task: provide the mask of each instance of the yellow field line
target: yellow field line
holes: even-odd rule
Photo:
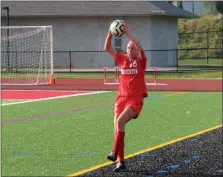
[[[179,138],[176,139],[159,145],[143,150],[129,155],[124,158],[127,159],[143,153],[149,152],[153,150],[155,150],[168,145],[173,144],[180,141],[190,138],[195,136],[200,135],[205,133],[219,128],[223,126],[223,124],[220,124],[220,125],[203,130],[186,136]],[[76,176],[81,175],[85,173],[93,171],[98,169],[109,165],[115,162],[108,162],[106,163],[105,163],[92,167],[88,169],[86,169],[82,171],[77,172],[69,175],[67,176]]]
[[[182,95],[187,93],[189,92],[178,92],[176,93],[163,95],[166,97],[171,96]]]

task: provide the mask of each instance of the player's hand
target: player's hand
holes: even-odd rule
[[[124,33],[127,35],[130,33],[129,29],[127,24],[125,24],[123,28]]]
[[[112,35],[112,33],[110,28],[109,26],[108,34],[111,35]]]

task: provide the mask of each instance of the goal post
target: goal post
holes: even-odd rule
[[[52,26],[1,26],[1,85],[46,85],[54,83],[53,58],[53,35]]]
[[[104,85],[119,85],[120,81],[120,68],[118,67],[104,67]],[[146,85],[151,86],[166,86],[169,84],[161,82],[157,77],[157,73],[160,69],[156,67],[148,67],[146,70],[145,81]]]

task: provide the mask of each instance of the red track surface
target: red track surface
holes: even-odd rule
[[[46,98],[60,96],[69,95],[73,95],[83,93],[87,93],[85,92],[80,92],[58,91],[60,92],[56,91],[10,91],[2,90],[2,99],[35,99]]]
[[[104,85],[103,79],[56,79],[56,85],[40,86],[2,86],[2,89],[48,89],[55,90],[53,89],[73,90],[117,90],[118,86],[116,85]],[[173,80],[165,79],[167,80],[162,80],[156,81],[162,83],[166,83],[169,85],[165,86],[147,86],[148,90],[151,91],[222,91],[222,80]]]

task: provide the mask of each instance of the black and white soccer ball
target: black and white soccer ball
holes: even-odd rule
[[[113,35],[117,37],[121,37],[124,33],[124,29],[123,31],[125,24],[126,23],[122,20],[116,20],[112,22],[110,26],[110,30]]]

